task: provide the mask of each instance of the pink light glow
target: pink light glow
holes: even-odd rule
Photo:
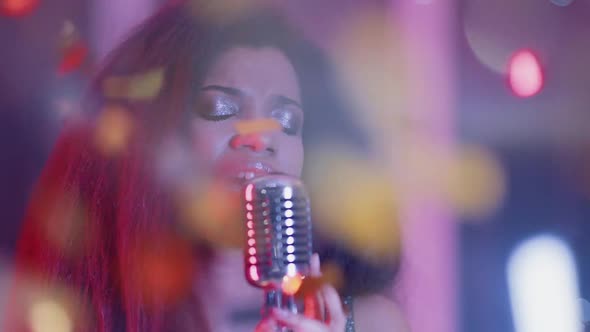
[[[26,15],[32,12],[38,6],[39,2],[38,0],[0,0],[0,14],[8,16],[14,16],[12,17],[22,16]]]
[[[249,258],[250,265],[251,264],[256,264],[257,262],[256,257],[252,256]]]
[[[252,199],[253,184],[249,184],[246,188],[245,193],[245,197],[248,202],[250,202]]]
[[[541,89],[543,85],[543,76],[540,64],[538,59],[531,51],[525,50],[520,50],[510,59],[508,72],[509,74],[509,82],[512,90],[518,97],[530,97],[538,93]]]
[[[257,271],[257,267],[255,266],[250,266],[249,271],[249,273],[251,280],[256,281],[260,280],[259,279],[259,276]]]

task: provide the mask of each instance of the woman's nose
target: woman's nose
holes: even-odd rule
[[[267,152],[273,155],[276,151],[276,147],[275,147],[271,132],[255,132],[251,133],[238,133],[231,138],[230,143],[230,147],[237,150],[240,149],[249,149],[254,152],[260,153]]]

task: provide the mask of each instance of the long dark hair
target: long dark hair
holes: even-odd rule
[[[113,52],[93,83],[84,105],[85,117],[74,121],[65,128],[41,176],[27,211],[19,245],[17,261],[20,273],[34,276],[50,284],[57,283],[73,288],[78,296],[84,322],[76,322],[81,331],[162,331],[166,325],[167,302],[142,293],[136,286],[145,282],[143,274],[128,270],[137,262],[137,252],[148,246],[154,252],[162,241],[184,242],[168,229],[176,217],[169,193],[155,181],[153,165],[149,162],[153,147],[167,132],[181,127],[193,102],[195,89],[211,64],[220,53],[234,46],[274,47],[282,51],[294,66],[301,86],[303,107],[306,112],[306,122],[303,135],[304,145],[309,146],[325,140],[348,144],[362,149],[367,142],[361,131],[353,125],[337,94],[328,62],[320,50],[309,43],[290,27],[273,11],[258,11],[228,20],[217,21],[200,18],[181,3],[165,7],[140,27]],[[396,265],[380,266],[366,262],[342,247],[327,244],[318,236],[323,262],[334,261],[344,269],[346,280],[341,292],[354,294],[381,290],[396,274]],[[109,104],[124,105],[134,124],[134,131],[124,152],[115,157],[104,155],[96,146],[93,134],[102,109]],[[157,67],[164,68],[164,84],[159,94],[148,102],[134,102],[121,98],[103,95],[105,80],[116,75],[134,75]],[[83,208],[83,216],[77,216],[73,224],[59,224],[63,218],[49,218],[65,206]],[[58,248],[48,234],[48,229],[63,230]],[[181,245],[175,247],[173,257],[182,256],[193,249]],[[191,281],[180,278],[179,283],[187,283]],[[207,329],[203,320],[200,325],[203,330]],[[207,249],[199,253],[205,256]]]

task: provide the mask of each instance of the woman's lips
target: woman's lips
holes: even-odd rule
[[[256,177],[261,176],[272,173],[272,170],[255,168],[243,168],[245,169],[239,171],[236,176],[239,180],[250,180]]]
[[[242,184],[247,181],[257,177],[267,175],[275,172],[274,168],[270,164],[260,161],[239,161],[237,162],[228,163],[222,166],[219,170],[218,175],[232,180],[237,183]]]

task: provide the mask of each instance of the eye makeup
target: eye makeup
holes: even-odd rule
[[[282,95],[274,95],[273,107],[270,115],[280,123],[283,128],[283,131],[287,134],[293,136],[300,134],[302,129],[303,121],[303,113],[301,104],[295,100]]]
[[[293,107],[285,106],[274,109],[271,113],[271,116],[279,122],[283,129],[286,134],[294,136],[299,134],[302,126],[302,117]]]
[[[209,85],[200,89],[200,93],[197,100],[196,107],[197,112],[203,119],[211,121],[222,121],[238,114],[241,110],[241,106],[239,100],[244,97],[243,92],[236,88],[216,85]],[[295,136],[300,134],[302,130],[303,120],[303,116],[300,103],[290,98],[280,95],[274,95],[272,101],[272,107],[269,115],[279,123],[284,133],[291,136]]]
[[[199,100],[197,103],[197,111],[200,116],[207,120],[214,121],[219,121],[224,120],[230,117],[235,115],[239,112],[239,108],[238,103],[231,98],[226,96],[204,96],[199,98]]]

